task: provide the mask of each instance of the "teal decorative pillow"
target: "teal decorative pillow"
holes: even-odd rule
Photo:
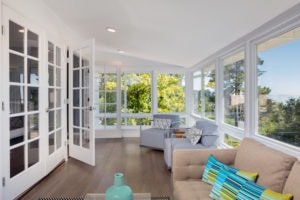
[[[209,196],[214,199],[221,200],[233,200],[237,199],[237,196],[241,188],[247,181],[246,179],[242,177],[223,168],[221,168],[216,179],[216,181],[213,186],[212,190]]]
[[[248,180],[252,181],[256,181],[256,179],[258,175],[257,173],[248,172],[240,170],[237,169],[229,166],[219,161],[212,155],[210,155],[207,162],[203,173],[202,180],[203,181],[210,184],[214,184],[218,175],[218,174],[221,169],[221,168],[225,168],[227,170],[232,173],[237,174],[243,177]]]
[[[247,183],[244,183],[239,192],[237,196],[237,200],[243,200],[247,199],[256,200],[291,200],[293,196],[291,195],[293,194],[281,194],[267,189],[253,182],[249,181],[245,182]]]

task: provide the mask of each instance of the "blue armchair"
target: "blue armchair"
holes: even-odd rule
[[[177,128],[178,128],[180,124],[180,120],[179,115],[171,114],[154,114],[153,116],[152,123],[152,127],[147,129],[143,130],[141,125],[140,132],[140,146],[143,146],[161,150],[164,150],[164,139],[168,137],[169,137],[172,132],[172,129]]]

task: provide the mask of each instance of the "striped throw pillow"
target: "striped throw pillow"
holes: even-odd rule
[[[257,173],[242,171],[244,170],[239,170],[235,168],[229,166],[219,161],[212,155],[210,155],[207,162],[203,173],[202,180],[203,181],[205,182],[213,185],[215,182],[219,172],[222,169],[220,168],[224,168],[230,172],[238,175],[243,177],[248,180],[252,181],[256,181],[256,179],[258,175]]]
[[[264,188],[264,187],[250,181],[247,181],[241,188],[237,196],[237,200],[243,200],[247,199],[256,200],[290,200],[294,197],[293,196],[292,194],[284,194],[278,193],[268,189]]]
[[[247,181],[246,179],[242,177],[223,168],[219,171],[219,172],[210,194],[209,196],[214,199],[221,200],[233,200],[237,199],[237,196],[241,188]]]

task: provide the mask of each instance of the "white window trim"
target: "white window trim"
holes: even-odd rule
[[[300,158],[300,148],[263,136],[257,134],[258,124],[257,98],[256,91],[257,93],[256,60],[256,44],[260,43],[275,36],[286,32],[300,25],[300,4],[285,12],[253,31],[242,37],[234,42],[219,50],[190,69],[192,73],[204,67],[210,62],[215,61],[216,63],[217,85],[216,90],[216,122],[219,126],[220,133],[222,138],[224,132],[234,137],[242,139],[245,137],[252,137],[265,144],[272,147],[294,156]],[[236,127],[232,127],[223,123],[223,93],[222,95],[223,87],[223,68],[222,70],[223,59],[231,55],[241,50],[245,50],[245,70],[246,74],[245,91],[245,97],[247,100],[245,104],[245,130],[240,130]],[[190,111],[190,117],[201,117]],[[220,140],[220,146],[224,147],[228,146]]]

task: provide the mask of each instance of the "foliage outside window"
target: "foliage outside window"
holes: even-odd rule
[[[158,112],[161,113],[184,112],[185,110],[185,78],[184,74],[158,74],[157,79],[157,88],[158,108]]]
[[[223,79],[224,81],[223,85],[224,99],[224,122],[228,124],[239,128],[244,129],[244,125],[245,113],[244,109],[245,101],[245,95],[244,97],[245,91],[245,55],[244,51],[243,51],[224,59],[223,64],[223,69],[224,75]]]
[[[128,126],[145,124],[149,124],[149,117],[141,117],[141,115],[147,113],[151,113],[151,73],[124,73],[122,76],[121,86],[122,94],[121,113],[122,111],[122,125]]]
[[[238,147],[240,144],[241,140],[230,135],[226,133],[224,135],[224,143],[232,147]]]
[[[300,26],[290,31],[270,39],[257,45],[257,55],[258,59],[257,66],[257,74],[258,112],[258,134],[271,138],[293,145],[300,147],[300,81],[299,77],[300,71],[300,58],[299,54],[300,50]]]
[[[116,117],[117,109],[117,74],[115,73],[99,73],[98,81],[99,87],[99,113],[101,117],[99,118],[99,122],[98,122],[100,126],[116,126],[117,124],[117,115]]]
[[[194,107],[194,113],[204,116],[207,118],[215,120],[215,94],[216,96],[215,89],[216,78],[215,73],[215,65],[210,65],[206,67],[201,71],[198,71],[193,74],[193,85]]]

